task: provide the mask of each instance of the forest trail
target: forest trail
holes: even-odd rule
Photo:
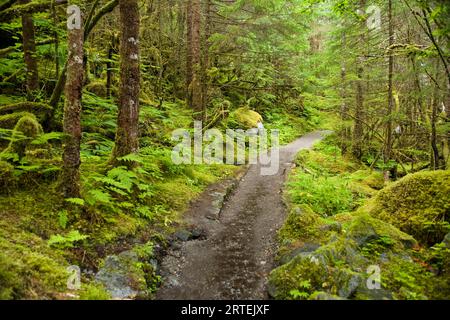
[[[273,258],[276,252],[276,232],[282,225],[286,216],[282,196],[282,189],[287,173],[291,168],[296,155],[300,150],[310,148],[328,132],[322,131],[308,134],[285,146],[280,148],[280,167],[276,175],[268,176],[260,175],[259,165],[252,165],[225,202],[220,212],[218,220],[206,219],[210,205],[204,203],[210,201],[206,192],[206,199],[200,197],[187,213],[185,217],[187,223],[206,231],[206,239],[183,242],[181,246],[169,250],[161,265],[161,274],[165,279],[155,298],[160,299],[266,299],[267,295],[265,287],[268,274],[273,269]]]

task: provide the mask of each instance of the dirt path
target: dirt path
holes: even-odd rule
[[[217,220],[210,220],[210,196],[214,191],[210,190],[194,204],[186,216],[187,223],[206,231],[206,239],[185,242],[171,250],[162,262],[161,273],[165,279],[157,295],[157,299],[267,299],[265,287],[268,274],[273,266],[273,259],[276,249],[275,235],[285,219],[285,210],[282,200],[282,188],[287,173],[292,166],[292,162],[299,150],[309,148],[327,132],[313,132],[280,149],[280,168],[277,174],[272,176],[260,176],[259,165],[252,165],[237,186],[224,203]]]

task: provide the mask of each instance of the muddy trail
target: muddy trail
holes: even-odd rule
[[[197,234],[196,240],[183,239],[183,233],[179,234],[180,241],[171,247],[162,262],[160,272],[163,277],[163,283],[157,294],[156,299],[264,299],[268,298],[266,291],[267,276],[273,268],[273,258],[276,252],[276,232],[281,227],[286,216],[285,208],[282,199],[282,189],[287,174],[292,167],[296,154],[303,149],[310,148],[326,134],[326,132],[316,132],[305,135],[287,146],[280,148],[280,167],[276,175],[264,176],[260,174],[260,165],[251,165],[243,176],[233,182],[227,181],[209,188],[191,207],[185,216],[186,224],[193,228]]]

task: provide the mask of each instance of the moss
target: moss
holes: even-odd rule
[[[52,111],[52,107],[48,105],[43,103],[31,102],[19,102],[21,103],[12,104],[8,105],[0,106],[0,115],[10,114],[15,113],[26,112],[31,113],[35,115],[39,121],[43,121],[49,116]]]
[[[390,223],[407,233],[413,236],[422,243],[431,245],[441,241],[449,230],[448,225],[450,218],[449,212],[450,208],[450,201],[448,196],[450,193],[450,171],[435,171],[433,172],[421,172],[409,175],[381,190],[375,198],[366,206],[366,210],[373,216]]]
[[[388,243],[391,239],[393,245],[397,250],[401,250],[405,248],[411,248],[417,244],[416,240],[409,235],[399,230],[390,224],[378,219],[373,218],[367,214],[361,214],[354,219],[349,226],[346,233],[348,237],[353,239],[362,247],[374,240],[385,239]]]
[[[66,289],[66,284],[68,277],[65,267],[69,265],[67,262],[46,246],[46,242],[37,236],[23,231],[13,226],[4,226],[9,223],[5,221],[0,226],[2,233],[0,236],[0,274],[2,285],[0,285],[0,295],[4,298],[10,299],[27,298],[32,299],[41,298],[55,298],[58,294]]]
[[[258,122],[263,122],[263,120],[262,116],[258,113],[252,110],[251,110],[247,107],[243,107],[236,109],[230,116],[229,121],[234,122],[236,122],[238,127],[245,129],[249,129],[258,127],[257,126]]]
[[[308,205],[301,205],[291,209],[287,219],[284,225],[279,231],[279,238],[282,243],[287,243],[298,240],[303,240],[307,239],[311,241],[319,238],[324,235],[320,233],[318,229],[320,225],[324,223],[321,218],[318,214],[314,213]]]
[[[30,141],[30,137],[32,139],[43,133],[42,127],[39,123],[34,116],[29,115],[25,115],[19,119],[13,130],[12,139],[9,144],[9,145],[4,151],[4,153],[11,154],[17,154],[21,159],[25,154],[26,149]]]
[[[100,81],[93,81],[91,82],[85,86],[85,89],[89,92],[93,93],[98,96],[104,98],[106,98],[107,91],[105,82]]]
[[[13,129],[14,127],[20,119],[24,117],[28,117],[35,118],[35,115],[29,112],[17,112],[13,113],[4,115],[0,115],[0,127],[2,128],[9,129]]]
[[[17,178],[14,174],[14,167],[8,163],[0,160],[0,194],[4,193],[8,193],[10,190],[14,189],[17,182]]]
[[[269,276],[269,292],[272,297],[276,299],[293,299],[291,292],[295,290],[306,293],[306,298],[314,292],[316,288],[322,287],[322,284],[327,282],[329,274],[326,266],[322,264],[313,262],[310,257],[306,257],[299,255],[293,259],[288,263],[277,268],[272,271]]]
[[[79,299],[82,300],[107,300],[111,299],[111,296],[105,289],[101,284],[93,282],[94,283],[83,284],[79,293]]]

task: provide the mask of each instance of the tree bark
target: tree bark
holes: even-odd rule
[[[67,79],[65,87],[65,95],[66,99],[64,111],[63,130],[66,136],[63,153],[62,187],[66,198],[76,198],[80,197],[80,175],[79,171],[80,163],[81,119],[81,107],[83,76],[83,45],[84,39],[83,32],[83,28],[68,30],[68,48]]]
[[[345,154],[347,152],[349,141],[351,137],[350,135],[349,128],[347,128],[346,121],[348,121],[348,105],[346,100],[347,96],[347,87],[346,83],[347,79],[347,69],[345,59],[342,60],[341,69],[341,119],[344,123],[344,127],[342,129],[341,140],[341,146],[342,154]],[[345,51],[346,45],[346,37],[345,32],[342,35],[342,47]]]
[[[22,29],[23,43],[24,59],[27,73],[26,77],[26,81],[27,93],[30,97],[32,92],[39,89],[38,66],[36,56],[36,52],[35,35],[33,19],[31,14],[27,13],[22,15]],[[21,4],[26,4],[30,2],[29,0],[21,0]]]
[[[188,0],[188,37],[187,42],[188,58],[187,67],[188,73],[187,77],[188,83],[188,104],[194,112],[194,117],[199,120],[203,119],[203,115],[201,79],[201,39],[200,35],[201,19],[201,9],[200,0]]]
[[[208,84],[208,78],[207,71],[209,68],[210,61],[209,56],[209,38],[211,35],[211,22],[211,13],[212,5],[211,0],[206,0],[204,6],[204,33],[202,47],[202,56],[201,79],[201,89],[202,107],[203,121],[206,122],[207,120],[207,114],[206,110],[208,103],[208,93],[209,89]]]
[[[116,163],[118,158],[129,154],[138,152],[139,146],[138,136],[139,120],[139,103],[140,81],[139,56],[139,28],[140,24],[138,4],[138,0],[119,0],[121,37],[120,40],[120,57],[121,61],[120,68],[119,109],[115,145],[113,152],[113,162]]]
[[[388,65],[388,105],[387,110],[386,131],[384,157],[384,161],[385,165],[390,161],[392,149],[392,122],[391,118],[393,109],[393,73],[394,59],[392,51],[392,47],[394,43],[394,35],[392,19],[392,0],[389,0],[388,5],[388,12],[389,34],[389,53],[388,57],[389,61]],[[389,172],[386,168],[384,175],[385,181],[390,181]]]
[[[363,83],[364,67],[363,69],[364,58],[362,54],[357,58],[356,65],[356,73],[357,77],[356,84],[356,96],[355,115],[355,119],[353,133],[352,155],[358,159],[361,159],[362,155],[363,136],[364,106]],[[360,28],[361,32],[359,38],[359,43],[364,47],[366,42],[365,35],[366,23],[364,19],[361,19]],[[361,12],[365,12],[365,0],[360,0],[359,5]]]

